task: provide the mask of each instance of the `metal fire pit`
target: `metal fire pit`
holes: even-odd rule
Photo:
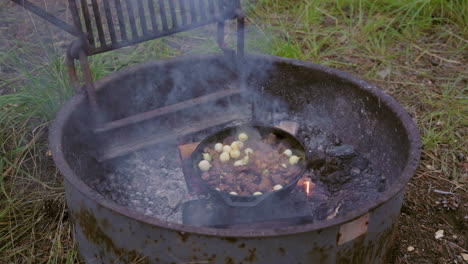
[[[393,99],[377,88],[355,77],[337,70],[306,62],[278,57],[243,54],[243,34],[239,33],[240,38],[237,57],[226,49],[224,54],[194,55],[142,64],[114,73],[94,84],[87,69],[86,56],[175,32],[164,29],[155,35],[148,34],[133,41],[114,42],[115,32],[110,46],[101,38],[101,49],[88,36],[73,44],[68,53],[71,76],[78,93],[62,107],[51,130],[49,139],[54,160],[65,178],[64,184],[68,208],[80,254],[86,263],[337,263],[387,263],[391,253],[405,186],[418,165],[421,145],[417,129],[408,113]],[[87,179],[100,177],[106,172],[103,161],[119,157],[143,147],[158,147],[158,143],[170,140],[183,141],[188,136],[210,128],[222,126],[229,121],[241,118],[241,110],[250,110],[250,121],[260,120],[264,123],[275,122],[268,116],[278,108],[276,97],[292,112],[308,113],[303,121],[319,126],[325,131],[330,131],[363,153],[369,153],[370,162],[381,165],[381,171],[389,182],[389,186],[378,199],[359,209],[331,220],[273,229],[221,229],[190,226],[168,222],[144,215],[106,199],[85,183]],[[222,5],[228,16],[215,17],[209,23],[217,23],[220,31],[225,19],[238,19],[239,29],[243,29],[243,17],[238,5],[230,6]],[[74,69],[73,58],[80,59],[86,80],[85,86],[79,85]],[[75,27],[58,25],[79,36],[83,33],[75,20]],[[41,13],[25,1],[13,0],[36,12]],[[213,115],[212,106],[223,110],[220,115]],[[91,3],[95,12],[100,9],[96,0]],[[207,1],[207,8],[211,8],[214,1]],[[98,28],[99,38],[104,30]],[[189,6],[192,0],[182,2]],[[168,96],[177,90],[177,96]],[[150,136],[159,132],[157,137]]]

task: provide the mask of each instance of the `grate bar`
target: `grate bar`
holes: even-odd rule
[[[177,19],[175,7],[175,1],[173,0],[169,0],[170,11],[171,15],[172,23],[172,28],[178,27],[177,26],[178,24]]]
[[[121,35],[122,41],[127,41],[127,36],[125,24],[122,8],[120,0],[114,0],[115,6],[117,11],[117,15],[119,24],[119,27]]]
[[[218,11],[221,18],[223,15],[223,11],[224,11],[223,9],[222,0],[218,0]]]
[[[106,123],[94,130],[95,133],[100,133],[105,132],[133,124],[151,119],[160,116],[168,114],[185,109],[198,105],[209,102],[219,100],[226,97],[238,94],[240,93],[240,89],[227,89],[221,91],[202,96],[178,103],[156,109],[136,115],[129,117]]]
[[[15,4],[19,5],[33,13],[46,20],[62,29],[71,34],[77,37],[81,37],[81,32],[76,30],[77,29],[70,25],[53,15],[40,8],[26,0],[12,0]]]
[[[71,14],[73,21],[74,24],[77,29],[81,32],[83,32],[82,27],[80,20],[80,16],[79,14],[77,5],[75,0],[69,0],[69,5]]]
[[[88,8],[86,0],[81,0],[81,6],[85,24],[86,29],[88,33],[87,36],[89,43],[93,49],[94,47],[95,49],[95,42],[91,25],[90,17]]]
[[[167,31],[168,29],[167,19],[166,14],[164,0],[159,0],[159,6],[160,10],[161,18],[162,23],[163,31]]]
[[[187,17],[185,4],[185,0],[179,0],[180,11],[181,13],[182,21],[182,25],[186,25],[187,23]]]
[[[154,135],[150,137],[145,138],[141,138],[137,140],[124,145],[114,146],[110,147],[102,152],[100,156],[97,158],[99,162],[101,162],[125,155],[147,147],[161,143],[169,142],[177,139],[181,137],[196,133],[217,126],[227,124],[236,120],[241,120],[245,116],[239,113],[228,113],[220,116],[208,119],[208,120],[190,124],[189,127],[174,128],[170,133],[166,133],[163,135]]]
[[[148,33],[148,31],[146,21],[144,8],[142,0],[138,0],[137,2],[139,15],[140,17],[140,21],[142,29],[143,35],[149,34]]]
[[[204,0],[199,0],[199,2],[200,16],[202,21],[206,19],[207,19],[206,13],[205,11],[205,7]]]
[[[213,0],[208,0],[209,10],[209,12],[211,16],[211,18],[215,18],[216,16],[214,4]]]
[[[105,13],[108,27],[111,40],[112,44],[116,43],[117,41],[114,25],[112,17],[111,9],[108,1],[103,1],[104,5]]]
[[[150,40],[166,36],[185,31],[193,29],[207,25],[213,23],[209,21],[203,21],[193,24],[192,24],[185,26],[179,26],[179,27],[164,31],[160,31],[154,34],[142,36],[135,39],[132,39],[125,42],[119,42],[112,46],[102,47],[96,48],[92,50],[92,54],[102,53],[107,51],[124,47],[143,42],[144,41]]]
[[[158,32],[158,26],[155,13],[154,4],[153,0],[148,0],[149,13],[150,13],[152,27],[152,31],[154,32]]]
[[[101,46],[106,46],[106,41],[103,29],[103,25],[101,19],[101,17],[97,0],[92,0],[92,4],[93,12],[97,28],[99,40]]]
[[[245,19],[242,17],[241,17],[237,19],[237,25],[238,29],[237,34],[237,54],[239,59],[242,59],[244,56],[244,45],[245,23]]]
[[[134,0],[127,0],[126,3],[128,15],[130,23],[132,34],[132,38],[138,38],[138,32],[136,26],[136,24],[134,14],[132,1]]]
[[[189,1],[190,6],[191,22],[191,23],[195,23],[197,22],[197,18],[195,5],[194,2],[196,1]]]

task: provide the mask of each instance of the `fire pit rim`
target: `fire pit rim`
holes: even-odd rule
[[[77,106],[87,99],[84,94],[77,94],[62,106],[50,130],[49,137],[49,143],[54,161],[68,182],[86,197],[93,200],[99,205],[124,216],[132,218],[143,223],[184,233],[190,233],[208,236],[241,237],[268,237],[308,232],[340,225],[353,220],[371,211],[394,197],[402,190],[413,175],[419,163],[421,148],[421,142],[418,129],[410,116],[398,102],[378,88],[350,74],[339,70],[305,61],[275,56],[254,54],[246,54],[246,58],[266,60],[275,63],[284,63],[304,67],[323,72],[350,82],[360,89],[379,99],[380,103],[384,104],[401,120],[402,124],[408,135],[410,146],[407,163],[401,173],[401,177],[396,181],[376,200],[372,202],[367,206],[331,220],[324,221],[308,224],[272,229],[224,229],[190,226],[161,220],[155,217],[151,217],[117,204],[107,199],[82,181],[69,166],[62,150],[62,138],[65,124],[69,117]],[[223,55],[216,54],[196,54],[138,64],[116,72],[96,81],[96,89],[98,90],[115,80],[122,78],[127,75],[143,70],[151,66],[162,66],[190,59],[211,60]]]

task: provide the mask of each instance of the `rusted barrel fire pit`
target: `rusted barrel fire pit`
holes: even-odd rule
[[[410,116],[396,101],[374,86],[344,72],[303,61],[262,55],[244,54],[244,16],[239,1],[212,0],[204,1],[119,1],[68,1],[75,26],[69,25],[24,0],[12,0],[79,38],[67,51],[67,64],[70,76],[77,94],[62,107],[50,132],[49,138],[54,160],[64,176],[66,200],[80,254],[87,263],[389,263],[405,187],[418,165],[421,145],[417,129]],[[278,162],[259,155],[252,157],[252,162],[261,169],[261,175],[251,175],[266,182],[249,182],[232,190],[225,183],[239,182],[228,173],[213,179],[216,175],[201,175],[193,165],[207,149],[197,150],[198,144],[224,128],[243,124],[259,124],[273,131],[282,131],[301,144],[301,171],[297,179],[277,179],[275,172],[288,168],[287,159],[276,154]],[[112,74],[94,84],[88,65],[87,56],[161,37],[208,24],[217,24],[218,44],[223,53],[187,56],[137,65]],[[224,21],[237,19],[238,29],[237,51],[231,50],[224,43]],[[74,61],[80,61],[85,84],[79,84]],[[216,181],[222,189],[207,190],[202,180]],[[229,192],[228,203],[219,198],[214,190]],[[276,150],[288,155],[283,149],[293,146],[281,146]],[[225,144],[234,144],[226,139],[218,138]],[[263,188],[258,200],[256,188]],[[241,199],[250,199],[255,201],[247,204]]]
[[[268,114],[266,108],[274,112],[277,106],[272,98],[280,97],[288,105],[292,114],[303,113],[301,122],[315,125],[326,131],[331,131],[345,143],[368,155],[369,162],[380,167],[382,173],[388,180],[388,187],[375,200],[371,200],[355,210],[329,220],[313,221],[309,223],[272,228],[212,228],[180,224],[159,219],[120,205],[104,197],[86,183],[91,179],[102,178],[106,173],[106,168],[96,160],[96,146],[101,143],[89,130],[93,126],[86,95],[77,95],[62,108],[49,135],[55,162],[65,177],[66,197],[81,255],[90,263],[109,263],[113,260],[124,262],[140,257],[149,263],[270,263],[386,263],[389,257],[394,238],[405,185],[412,175],[418,163],[420,144],[417,130],[409,115],[392,98],[373,86],[348,74],[318,65],[295,60],[268,56],[248,55],[245,60],[252,65],[270,65],[270,72],[264,74],[260,84],[255,78],[259,73],[253,70],[248,88],[261,92],[263,96],[256,98],[262,109],[259,115]],[[165,98],[155,83],[164,83],[175,89],[182,89],[197,94],[203,91],[215,92],[225,84],[236,82],[228,65],[223,64],[224,58],[218,55],[206,55],[180,58],[143,64],[111,75],[96,84],[98,99],[102,104],[102,111],[111,119],[119,115],[127,115],[151,106],[147,97],[139,97],[140,94],[154,94],[154,98]],[[206,109],[198,113],[204,118],[206,114],[223,116],[226,112],[213,113]],[[159,122],[157,130],[172,132],[172,128]],[[210,80],[210,85],[201,86],[199,80]],[[172,120],[181,120],[186,113],[181,113]],[[210,71],[216,71],[216,76],[205,76]],[[173,76],[182,76],[176,82]]]

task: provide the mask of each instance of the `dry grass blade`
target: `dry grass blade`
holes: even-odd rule
[[[436,58],[442,61],[448,62],[449,63],[462,64],[461,62],[444,58],[429,51],[418,46],[419,45],[414,44],[413,46],[419,50],[423,52],[420,56],[418,56],[416,60],[418,59],[425,54],[427,54]]]

